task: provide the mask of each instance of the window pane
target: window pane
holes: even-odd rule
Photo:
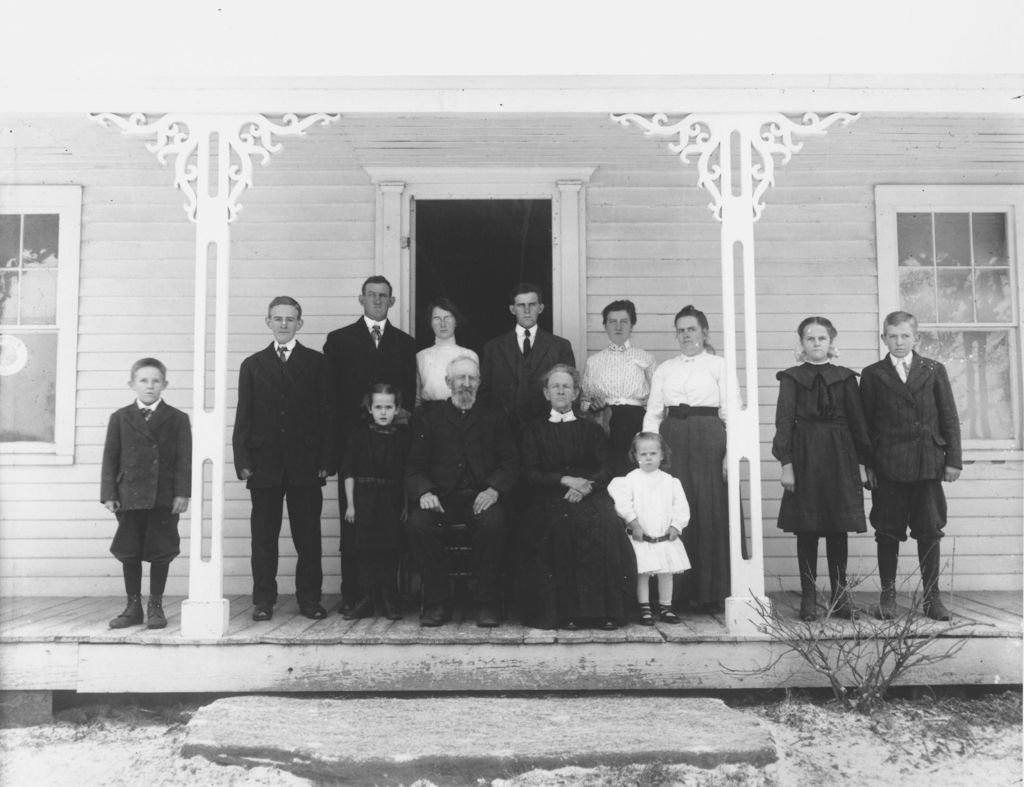
[[[936,322],[936,310],[934,289],[935,279],[935,268],[899,268],[900,290],[900,303],[902,308],[915,314],[920,322]]]
[[[898,213],[897,218],[897,233],[899,266],[933,266],[931,214],[925,213]]]
[[[17,272],[0,273],[0,324],[17,324],[18,316],[19,281],[21,275]]]
[[[22,441],[53,442],[55,431],[55,380],[57,344],[57,333],[40,334],[0,334],[0,442]]]
[[[941,361],[948,371],[959,413],[963,439],[1016,439],[1012,415],[1010,348],[1010,331],[972,331],[938,332],[922,331],[919,349],[922,355]]]
[[[21,311],[20,324],[43,324],[52,325],[56,323],[57,269],[34,270],[30,269],[22,272],[21,289]]]
[[[974,271],[977,319],[980,322],[991,322],[1010,323],[1014,322],[1013,305],[1010,272],[1008,268],[977,270]]]
[[[37,214],[25,216],[24,239],[24,250],[23,257],[25,265],[40,265],[48,267],[56,267],[58,251],[58,236],[59,216],[55,214],[49,215]]]
[[[970,234],[969,215],[965,213],[938,213],[934,215],[935,223],[936,266],[967,266],[971,264]]]
[[[0,216],[0,268],[17,267],[19,258],[20,230],[20,215],[5,214]]]
[[[1002,213],[972,213],[973,231],[974,261],[975,266],[1008,266],[1006,216]]]
[[[974,322],[973,303],[973,290],[971,272],[970,268],[961,270],[937,268],[937,322]]]

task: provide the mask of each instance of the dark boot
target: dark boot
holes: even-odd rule
[[[826,536],[826,547],[831,589],[830,614],[834,617],[847,620],[854,619],[855,613],[848,587],[846,573],[848,557],[848,542],[846,533],[837,533]]]
[[[166,627],[167,621],[162,606],[162,595],[151,595],[148,601],[146,615],[148,629],[161,629]]]
[[[798,533],[797,538],[798,568],[800,573],[801,597],[799,616],[802,621],[810,622],[816,620],[816,577],[818,538],[817,534]]]
[[[132,594],[127,597],[127,605],[123,612],[109,621],[109,627],[113,629],[120,629],[136,625],[142,624],[144,620],[140,594]]]
[[[882,536],[876,538],[877,555],[881,588],[880,600],[874,616],[881,620],[890,620],[894,618],[896,613],[896,591],[895,587],[899,549],[899,541]]]
[[[951,614],[941,601],[941,596],[938,586],[941,550],[938,539],[919,540],[917,545],[918,549],[919,562],[923,583],[923,609],[926,616],[933,620],[940,621],[951,621]]]

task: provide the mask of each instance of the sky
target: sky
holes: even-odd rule
[[[86,3],[63,0],[28,0],[3,9],[3,44],[0,48],[0,87],[83,83],[127,85],[151,78],[191,80],[209,76],[596,75],[701,74],[1024,74],[1024,2],[1020,0],[972,0],[966,4],[935,0],[777,0],[773,2],[747,0],[610,2],[570,0],[371,0],[359,4],[324,0],[179,0],[173,3],[109,0]]]

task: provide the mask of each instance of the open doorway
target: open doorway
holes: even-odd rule
[[[413,325],[418,347],[426,347],[434,342],[425,307],[433,298],[443,295],[449,297],[463,313],[464,320],[456,337],[459,344],[479,352],[488,340],[511,329],[513,321],[507,308],[509,291],[519,282],[528,281],[541,287],[548,305],[540,320],[541,328],[552,331],[552,204],[550,199],[417,199],[412,204],[414,248],[413,266],[415,291]]]

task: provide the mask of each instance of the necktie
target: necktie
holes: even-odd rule
[[[382,336],[380,325],[376,324],[372,328],[371,332],[374,341],[375,347],[379,347]]]
[[[900,361],[897,365],[897,371],[900,378],[902,382],[906,383],[908,378],[909,372],[909,364],[904,361]]]
[[[148,407],[144,407],[140,409],[142,409],[142,413],[144,420],[148,422],[153,414],[153,409]]]
[[[523,356],[525,357],[529,355],[531,348],[530,331],[526,330],[524,333],[523,348],[522,347]]]
[[[280,361],[284,364],[287,360],[287,347],[284,345],[278,345],[277,350]]]

